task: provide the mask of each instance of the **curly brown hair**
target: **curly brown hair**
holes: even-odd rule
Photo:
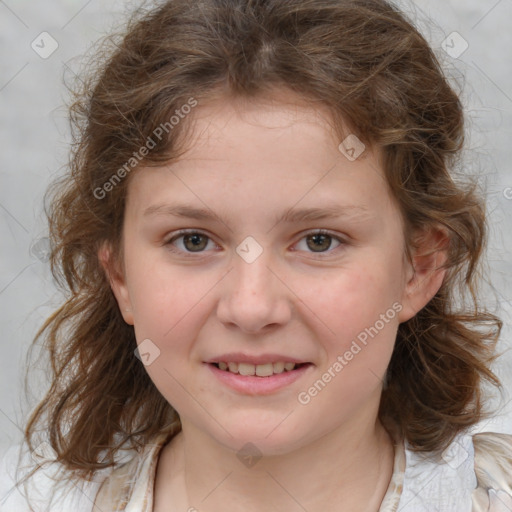
[[[33,343],[44,335],[51,362],[51,387],[30,418],[24,435],[31,450],[38,426],[43,426],[59,462],[82,478],[116,464],[116,455],[121,448],[140,449],[158,433],[181,429],[177,413],[159,392],[134,354],[136,343],[133,326],[125,324],[98,253],[104,241],[111,245],[115,259],[122,267],[121,237],[127,189],[131,177],[125,163],[136,157],[159,127],[168,126],[165,137],[152,137],[153,146],[140,161],[147,166],[180,158],[191,122],[186,118],[170,129],[169,118],[193,97],[200,104],[217,96],[254,98],[276,87],[287,88],[331,110],[341,139],[347,125],[364,143],[382,150],[385,175],[404,218],[404,233],[409,261],[419,232],[428,226],[441,226],[449,235],[447,275],[437,294],[417,315],[400,325],[379,412],[382,421],[393,422],[415,451],[436,451],[446,447],[456,434],[479,421],[484,413],[481,387],[483,380],[500,386],[490,368],[502,321],[479,305],[477,287],[483,276],[480,266],[487,235],[484,203],[475,181],[456,181],[452,175],[463,146],[464,132],[463,107],[426,40],[398,8],[382,0],[171,0],[132,19],[123,37],[109,36],[105,56],[83,80],[83,86],[71,108],[74,142],[69,172],[52,185],[49,218],[52,274],[68,295],[65,303],[44,322]]]

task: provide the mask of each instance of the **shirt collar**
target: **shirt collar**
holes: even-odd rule
[[[163,447],[170,441],[173,433],[166,432],[159,435],[145,447],[141,454],[133,457],[130,461],[115,469],[104,481],[99,490],[94,503],[96,512],[107,510],[114,512],[153,512],[154,487],[156,472],[159,456]],[[404,441],[397,441],[394,446],[394,460],[393,473],[384,498],[378,512],[397,512],[404,485],[404,480],[406,471],[407,455]]]

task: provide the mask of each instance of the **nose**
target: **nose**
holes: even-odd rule
[[[281,326],[290,321],[292,315],[291,296],[290,290],[283,284],[284,280],[273,268],[264,251],[255,262],[249,263],[237,255],[234,256],[233,262],[234,268],[222,282],[217,310],[217,317],[228,328],[237,328],[244,332],[251,333],[257,333]]]

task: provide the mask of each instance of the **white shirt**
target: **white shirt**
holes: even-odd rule
[[[379,512],[512,512],[512,435],[489,433],[472,434],[459,435],[440,458],[435,459],[429,454],[422,454],[412,451],[406,442],[396,443],[393,474]],[[84,481],[79,485],[62,484],[58,486],[52,477],[62,471],[55,463],[36,473],[27,486],[34,512],[153,512],[153,492],[156,468],[160,451],[168,439],[168,434],[160,434],[154,442],[147,445],[141,454],[130,457],[128,461],[115,469],[100,473],[90,482]],[[17,488],[15,483],[34,462],[25,451],[22,464],[18,467],[18,456],[23,445],[16,445],[8,450],[0,463],[0,512],[31,512],[22,488]]]

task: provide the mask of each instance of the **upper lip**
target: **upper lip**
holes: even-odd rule
[[[281,362],[291,362],[297,364],[308,363],[308,361],[303,360],[289,356],[280,354],[262,354],[255,356],[242,353],[228,353],[216,356],[204,362],[209,363],[230,362],[245,363],[256,365]]]

